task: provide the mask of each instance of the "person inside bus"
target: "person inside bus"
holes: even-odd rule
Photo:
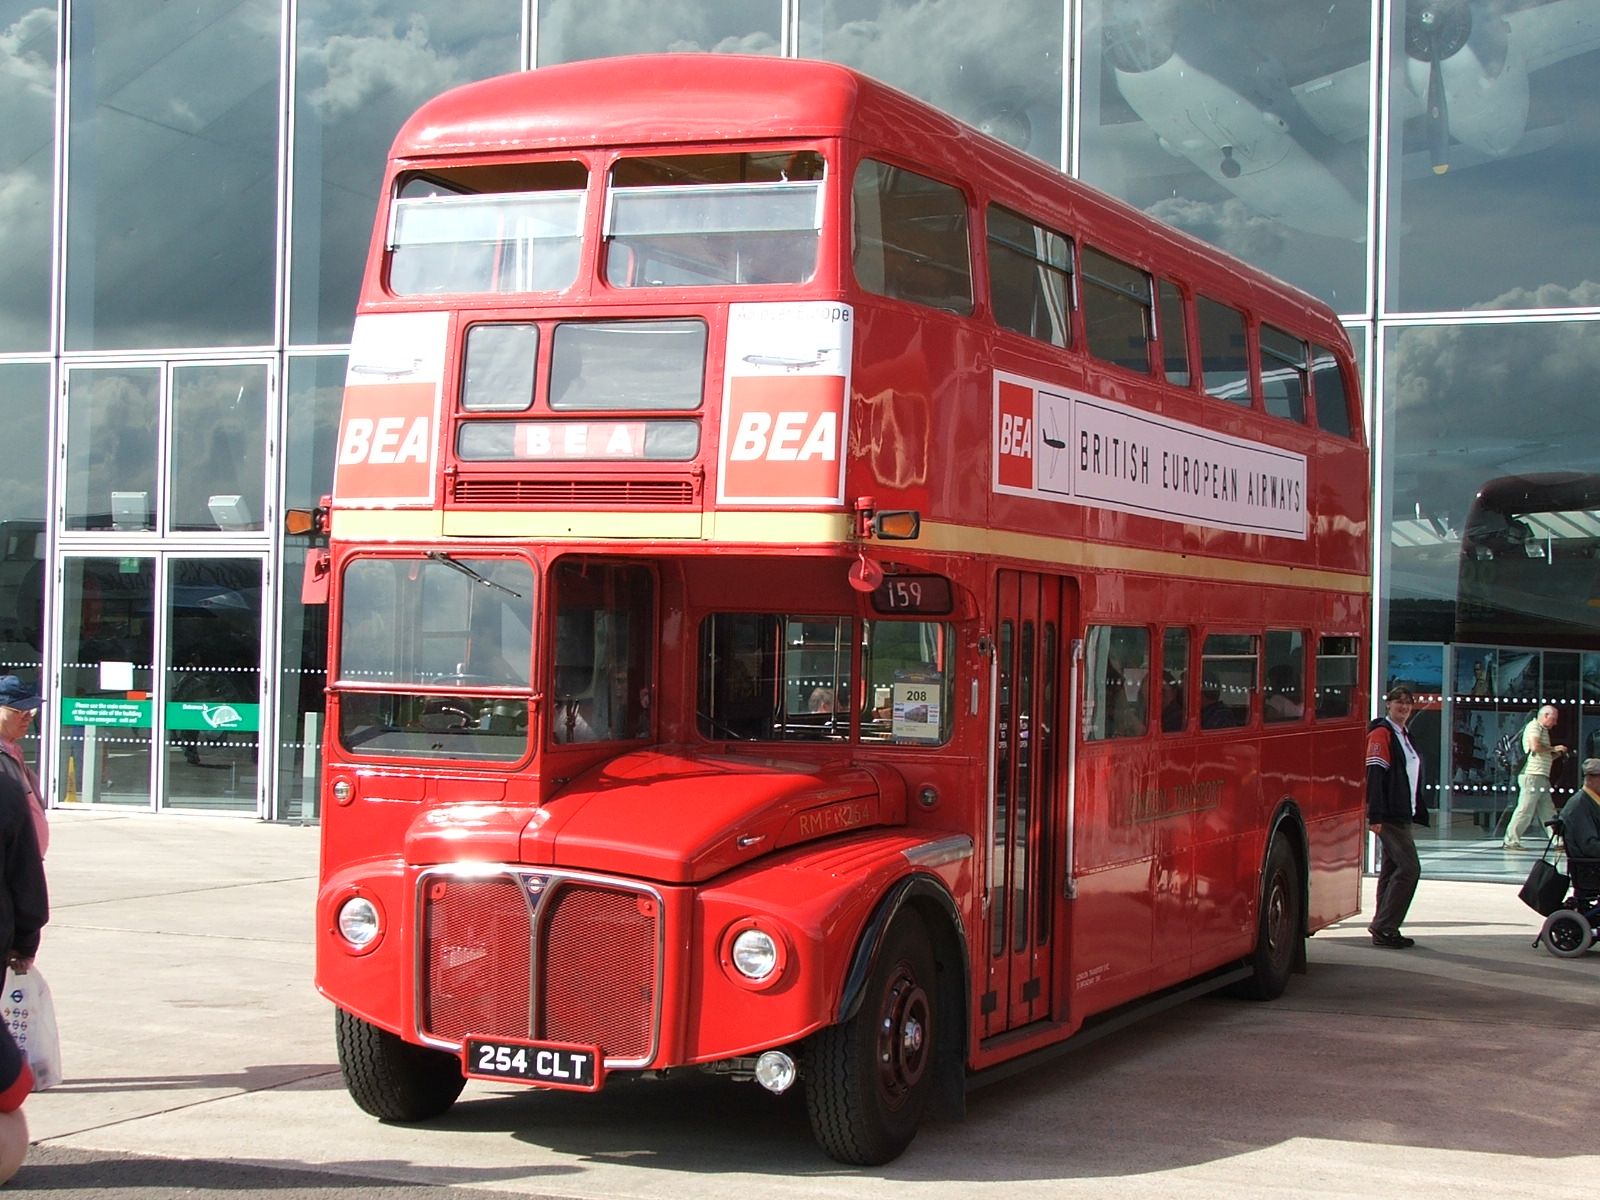
[[[572,697],[557,702],[553,722],[553,741],[564,744],[640,738],[648,735],[650,723],[650,691],[648,685],[637,688],[637,697],[632,696],[632,673],[627,662],[612,663],[605,675],[605,686],[597,688],[589,697]]]
[[[1297,720],[1304,714],[1299,677],[1293,665],[1284,663],[1273,666],[1268,672],[1266,696],[1264,707],[1265,718],[1269,721],[1286,721]]]
[[[807,711],[811,713],[831,713],[835,711],[835,696],[833,688],[823,685],[818,685],[810,694],[807,705]]]
[[[1186,723],[1186,713],[1184,689],[1180,681],[1169,671],[1164,671],[1162,679],[1161,727],[1163,732],[1174,732],[1183,730]]]
[[[1229,705],[1222,700],[1222,684],[1214,677],[1208,676],[1202,679],[1200,695],[1201,699],[1200,724],[1203,729],[1223,728],[1241,725],[1245,722],[1245,711]]]
[[[1366,806],[1369,829],[1379,840],[1382,850],[1373,917],[1368,929],[1375,947],[1407,950],[1415,942],[1400,931],[1413,898],[1420,876],[1420,861],[1414,841],[1413,824],[1429,824],[1424,800],[1423,763],[1406,730],[1414,710],[1415,694],[1409,685],[1399,683],[1386,694],[1386,715],[1369,724],[1366,746]]]

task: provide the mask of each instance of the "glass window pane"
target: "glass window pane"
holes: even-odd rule
[[[1371,0],[1316,5],[1236,0],[1225,5],[1084,0],[1080,174],[1088,182],[1321,297],[1342,313],[1363,311],[1366,296],[1368,158],[1373,10]]]
[[[43,603],[46,566],[46,467],[49,460],[48,419],[50,408],[50,369],[45,363],[0,364],[0,399],[5,403],[8,455],[5,487],[0,490],[0,673],[17,674],[35,683],[43,640]],[[32,732],[24,741],[24,754],[37,763],[37,734]]]
[[[864,624],[862,653],[862,740],[889,740],[903,744],[937,745],[947,741],[953,728],[952,626],[936,622],[872,620]]]
[[[987,212],[987,228],[991,306],[996,322],[1003,327],[1063,348],[1070,344],[1070,242],[1065,236],[992,204]]]
[[[1191,380],[1189,365],[1188,326],[1183,295],[1170,281],[1159,280],[1158,287],[1159,314],[1164,373],[1167,381],[1175,386],[1188,387]]]
[[[640,321],[568,323],[557,326],[553,340],[549,405],[557,410],[692,410],[702,404],[707,332],[705,322],[698,320]]]
[[[1231,307],[1202,296],[1197,298],[1197,313],[1202,361],[1201,366],[1205,390],[1209,394],[1246,407],[1252,404],[1248,365],[1245,324],[1243,314]]]
[[[1150,371],[1150,344],[1152,333],[1150,278],[1142,270],[1091,247],[1082,250],[1082,302],[1085,334],[1090,352],[1100,359],[1141,373]]]
[[[538,326],[531,324],[496,323],[475,325],[468,329],[461,392],[461,407],[469,411],[522,411],[531,406],[539,336]]]
[[[155,529],[160,373],[154,368],[75,369],[68,377],[65,527],[70,530],[105,529],[136,531]]]
[[[455,0],[409,0],[403,7],[351,6],[341,0],[300,0],[297,6],[292,254],[290,289],[290,341],[303,344],[346,343],[350,338],[358,291],[371,238],[386,156],[397,128],[422,103],[450,87],[518,69],[522,23],[520,0],[484,0],[467,7]],[[274,29],[278,5],[271,3]]]
[[[858,166],[853,192],[855,274],[862,287],[875,293],[964,314],[972,311],[972,288],[966,200],[958,188],[900,168],[867,159]]]
[[[1305,375],[1307,356],[1304,342],[1271,326],[1263,325],[1259,329],[1263,396],[1266,409],[1269,413],[1300,423],[1305,419]]]
[[[1593,237],[1600,136],[1595,79],[1600,70],[1593,3],[1439,4],[1385,5],[1390,14],[1391,128],[1389,187],[1390,236],[1385,303],[1390,310],[1433,311],[1459,308],[1512,309],[1595,305],[1593,281],[1600,279],[1600,239]],[[1429,105],[1430,85],[1436,80],[1444,104]]]
[[[799,0],[799,56],[839,62],[894,85],[1051,164],[1060,166],[1064,19],[1062,0],[1011,0],[1001,5],[982,0],[948,0],[934,7],[916,0]]]
[[[50,343],[50,288],[52,237],[54,122],[56,79],[57,6],[34,0],[0,0],[0,44],[6,48],[0,66],[0,113],[5,113],[6,135],[0,139],[0,180],[5,180],[4,220],[0,222],[0,352],[48,350]]]
[[[1345,389],[1344,381],[1336,360],[1331,352],[1319,346],[1312,346],[1311,376],[1318,424],[1322,430],[1345,437],[1352,437],[1352,422],[1350,410],[1350,398]]]
[[[168,569],[168,613],[165,709],[166,743],[165,806],[225,811],[256,811],[260,731],[260,623],[262,604],[262,562],[256,558],[173,559]]]
[[[1385,579],[1388,636],[1397,641],[1447,643],[1456,640],[1517,647],[1589,648],[1600,644],[1600,582],[1593,573],[1600,560],[1600,497],[1600,428],[1594,420],[1594,380],[1600,368],[1600,322],[1537,322],[1398,329],[1386,335],[1383,444],[1391,448]]]
[[[1200,724],[1202,729],[1230,727],[1248,724],[1258,679],[1258,638],[1253,635],[1212,634],[1207,636],[1202,647],[1200,698]]]
[[[691,3],[678,0],[538,0],[537,66],[595,58],[665,50],[777,55],[781,48],[782,0],[719,0],[715,4]]]
[[[1304,715],[1305,651],[1305,635],[1299,631],[1272,630],[1265,637],[1266,662],[1264,720],[1270,723],[1297,721]]]
[[[173,531],[220,531],[230,533],[265,528],[265,450],[267,411],[267,368],[259,363],[234,366],[175,366],[172,377],[172,471],[169,525]]]
[[[200,345],[267,344],[273,337],[278,142],[280,6],[278,0],[196,0],[180,5],[131,5],[115,0],[81,0],[71,5],[71,87],[69,97],[66,329],[67,348],[79,350]]]
[[[1190,639],[1188,629],[1170,628],[1164,632],[1162,658],[1161,725],[1163,732],[1179,732],[1188,724],[1188,675]]]
[[[1359,639],[1353,636],[1324,636],[1319,639],[1315,681],[1316,696],[1315,711],[1318,719],[1348,717],[1355,711],[1353,703],[1358,685],[1359,659]]]
[[[557,743],[628,740],[646,737],[651,733],[653,669],[655,639],[654,578],[646,568],[566,560],[557,565],[552,578],[555,636],[551,684],[550,737]]]
[[[1150,631],[1139,627],[1092,626],[1087,630],[1083,728],[1085,740],[1091,741],[1144,735],[1147,727],[1150,648]]]
[[[282,647],[277,690],[279,754],[273,816],[280,820],[312,819],[317,816],[317,765],[326,706],[327,605],[302,605],[299,594],[312,537],[285,535],[279,586]],[[283,444],[284,506],[308,510],[331,491],[338,424],[347,359],[344,355],[290,358],[288,366]]]
[[[154,632],[156,607],[154,559],[121,555],[116,558],[67,558],[63,565],[60,603],[62,612],[60,737],[56,789],[59,802],[148,806],[150,798]]]

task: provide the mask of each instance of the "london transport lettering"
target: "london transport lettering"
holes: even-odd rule
[[[1162,519],[1305,540],[1307,533],[1305,456],[1163,418],[1096,397],[996,371],[995,404],[995,491],[1060,502],[1105,507]]]

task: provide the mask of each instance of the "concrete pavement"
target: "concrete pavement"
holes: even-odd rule
[[[55,912],[38,959],[57,998],[67,1082],[27,1102],[36,1150],[8,1190],[19,1195],[165,1196],[235,1177],[241,1190],[310,1196],[309,1179],[339,1196],[473,1194],[578,1197],[870,1197],[888,1182],[918,1197],[1052,1197],[1513,1196],[1596,1178],[1600,1163],[1578,1130],[1593,1127],[1592,1072],[1600,1056],[1600,953],[1565,962],[1529,946],[1539,921],[1505,884],[1424,881],[1407,929],[1421,944],[1409,952],[1374,950],[1359,918],[1311,940],[1311,968],[1279,1003],[1257,1006],[1210,998],[1182,1006],[1036,1071],[973,1094],[965,1122],[929,1125],[903,1159],[880,1170],[846,1170],[813,1148],[801,1101],[714,1079],[609,1088],[591,1098],[473,1082],[447,1117],[425,1127],[384,1126],[361,1114],[345,1096],[334,1060],[330,1006],[310,986],[317,830],[228,819],[70,811],[54,813],[49,873]]]

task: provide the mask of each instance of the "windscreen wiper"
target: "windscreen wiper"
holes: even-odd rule
[[[438,562],[451,568],[486,586],[502,591],[518,599],[522,598],[521,593],[486,577],[470,566],[455,559],[444,551],[432,551],[426,553],[425,557],[432,561]]]

